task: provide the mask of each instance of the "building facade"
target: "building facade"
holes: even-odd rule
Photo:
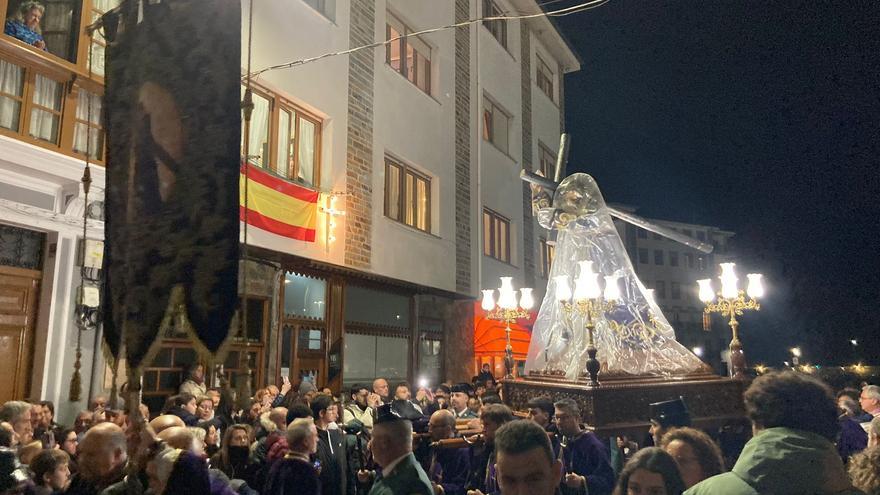
[[[498,276],[513,276],[517,287],[535,286],[537,301],[542,297],[549,260],[542,233],[531,215],[528,190],[519,179],[519,169],[549,170],[554,162],[564,118],[563,75],[581,68],[577,57],[548,18],[484,22],[417,35],[411,33],[489,15],[540,12],[535,0],[260,0],[250,13],[243,2],[242,67],[260,68],[394,39],[392,43],[260,75],[252,80],[255,108],[251,121],[242,125],[250,146],[241,153],[254,166],[290,183],[320,192],[315,241],[291,240],[242,223],[244,261],[239,284],[247,310],[247,336],[237,338],[216,364],[235,382],[246,354],[255,387],[305,375],[336,390],[378,376],[414,382],[469,379],[473,372],[474,301],[480,289],[498,287]],[[88,239],[102,240],[103,132],[99,116],[103,86],[103,43],[84,34],[86,20],[119,4],[113,0],[47,0],[42,25],[48,52],[8,36],[0,37],[0,277],[1,290],[17,298],[3,309],[15,325],[3,328],[13,338],[2,359],[21,380],[0,399],[28,397],[55,400],[63,417],[71,417],[90,396],[105,392],[110,380],[100,350],[100,329],[78,333],[74,314],[81,278],[77,257],[82,234],[83,192],[79,182],[87,154],[93,164]],[[144,375],[144,398],[154,408],[175,390],[187,365],[199,359],[186,339],[173,331],[163,336],[162,348]],[[67,404],[67,391],[78,339],[82,348],[83,400]],[[12,17],[21,1],[0,0],[0,8]]]

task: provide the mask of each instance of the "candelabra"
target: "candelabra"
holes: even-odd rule
[[[513,351],[511,341],[511,324],[518,319],[530,317],[529,310],[534,306],[534,300],[532,294],[532,288],[521,288],[519,303],[515,297],[517,291],[513,289],[512,277],[500,277],[501,286],[498,290],[499,294],[497,304],[494,298],[494,290],[490,289],[482,290],[483,296],[481,306],[486,312],[489,319],[506,322],[506,343],[504,363],[505,367],[505,379],[512,379],[514,366]]]
[[[728,324],[732,331],[732,339],[729,345],[730,357],[730,376],[739,379],[745,378],[746,363],[741,342],[738,336],[738,325],[737,316],[742,316],[745,310],[760,310],[758,299],[763,296],[762,274],[748,274],[748,287],[746,291],[738,290],[737,285],[737,277],[734,271],[735,263],[722,263],[720,276],[721,290],[717,295],[717,302],[715,302],[716,296],[711,284],[711,279],[698,280],[699,292],[699,298],[706,304],[703,317],[704,328],[708,330],[710,313],[718,313],[729,319]]]
[[[561,275],[554,277],[555,289],[555,297],[562,310],[566,325],[570,330],[573,326],[573,320],[575,315],[582,319],[588,336],[586,371],[590,380],[590,386],[595,387],[599,386],[598,375],[601,366],[596,357],[598,351],[595,344],[594,333],[597,319],[604,318],[605,313],[611,310],[620,296],[616,275],[604,276],[605,282],[604,296],[598,281],[599,274],[594,272],[592,268],[592,261],[587,260],[578,262],[579,268],[578,278],[574,280],[575,289],[572,295],[568,275]]]

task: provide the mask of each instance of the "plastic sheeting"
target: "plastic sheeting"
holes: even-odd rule
[[[588,337],[583,318],[576,311],[567,319],[560,303],[556,301],[555,276],[568,275],[571,288],[578,274],[578,261],[593,260],[593,270],[602,275],[617,275],[621,296],[610,311],[599,316],[595,323],[594,335],[602,374],[661,375],[684,374],[702,369],[706,366],[690,351],[675,340],[674,331],[655,302],[649,299],[643,285],[637,276],[595,181],[587,174],[573,174],[561,183],[555,194],[552,207],[538,209],[538,220],[545,228],[558,230],[557,244],[546,293],[534,325],[525,368],[526,372],[564,372],[567,379],[574,380],[585,372]]]

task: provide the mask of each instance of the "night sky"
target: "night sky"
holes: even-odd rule
[[[593,174],[607,201],[635,205],[644,216],[714,225],[737,232],[737,247],[754,271],[764,271],[770,291],[760,315],[747,316],[741,329],[748,360],[780,364],[791,345],[801,344],[808,362],[841,363],[862,359],[880,362],[880,241],[880,175],[878,153],[880,106],[880,2],[711,1],[612,0],[602,7],[556,20],[584,61],[582,71],[565,76],[567,130],[574,140],[568,168]],[[546,7],[554,9],[579,3],[565,0]],[[858,338],[858,348],[848,342]]]

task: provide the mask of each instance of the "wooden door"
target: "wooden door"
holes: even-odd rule
[[[9,377],[0,381],[0,404],[9,400],[24,399],[27,393],[31,371],[32,343],[37,309],[39,282],[41,275],[40,271],[0,266],[0,377]]]

